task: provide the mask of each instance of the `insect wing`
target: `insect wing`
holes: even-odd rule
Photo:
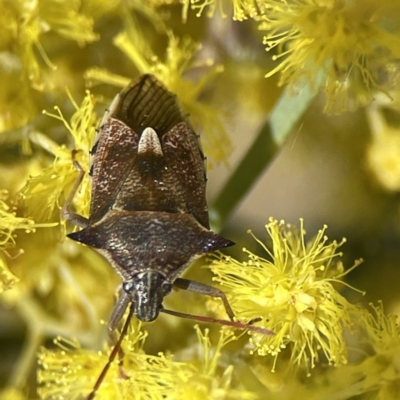
[[[197,135],[195,134],[190,125],[181,123],[175,126],[162,137],[162,144],[165,160],[174,178],[176,190],[180,190],[180,195],[185,203],[184,211],[193,215],[200,224],[209,230],[209,220],[205,194],[206,186],[206,179],[204,165],[204,157],[200,149]]]
[[[92,223],[101,219],[110,208],[132,211],[158,211],[188,213],[194,216],[202,226],[209,228],[208,215],[205,197],[205,183],[204,158],[199,147],[198,138],[188,123],[177,101],[176,96],[171,93],[152,75],[144,75],[137,82],[130,85],[116,97],[103,121],[99,137],[94,147],[91,216]]]
[[[138,81],[133,82],[118,95],[120,99],[113,113],[115,118],[123,122],[140,136],[143,130],[147,127],[152,127],[160,138],[173,127],[181,122],[186,121],[184,114],[179,106],[175,95],[170,92],[152,75],[147,74],[140,77]]]
[[[118,191],[135,162],[135,158],[137,157],[138,135],[122,122],[114,118],[109,118],[101,125],[99,137],[92,150],[93,158],[91,167],[92,183],[92,192],[89,224],[97,222],[102,218],[113,205]]]

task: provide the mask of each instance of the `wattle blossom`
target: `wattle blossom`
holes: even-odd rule
[[[306,241],[303,220],[299,229],[272,218],[266,228],[272,244],[268,247],[259,241],[269,258],[260,257],[244,249],[248,261],[240,262],[228,256],[219,256],[209,267],[216,276],[214,280],[219,283],[226,294],[238,319],[248,321],[254,320],[256,324],[260,324],[275,332],[272,336],[252,334],[253,351],[261,355],[272,355],[277,362],[278,357],[285,349],[290,352],[290,363],[313,368],[323,355],[329,364],[338,365],[347,363],[347,348],[344,335],[346,330],[352,328],[352,315],[357,312],[357,308],[351,304],[337,290],[335,286],[346,273],[340,258],[341,254],[337,250],[345,242],[329,242],[325,234],[326,227],[320,230],[314,239]]]

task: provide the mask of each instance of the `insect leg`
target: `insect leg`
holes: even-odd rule
[[[61,211],[61,215],[63,219],[71,222],[75,225],[84,228],[88,226],[88,219],[82,216],[71,211],[69,208],[78,189],[81,184],[84,177],[85,172],[79,163],[75,158],[75,149],[72,153],[73,165],[78,170],[79,174],[73,186],[73,187],[64,204]]]
[[[222,301],[227,314],[229,316],[230,320],[234,321],[234,314],[232,309],[224,292],[214,287],[199,282],[181,278],[177,278],[173,284],[177,288],[210,296],[220,298]]]
[[[109,336],[113,343],[117,342],[116,341],[116,337],[115,332],[116,328],[121,320],[131,300],[130,296],[124,291],[120,296],[116,305],[109,320],[107,328]]]
[[[167,314],[188,319],[195,320],[202,322],[211,323],[217,323],[221,325],[234,327],[240,329],[247,329],[251,331],[265,335],[274,335],[274,332],[268,329],[261,327],[235,321],[223,320],[217,319],[210,317],[201,316],[179,312],[162,308],[160,311]]]

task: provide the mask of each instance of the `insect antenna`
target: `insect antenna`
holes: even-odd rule
[[[119,337],[112,350],[106,364],[103,368],[90,394],[86,398],[86,400],[93,400],[97,391],[100,387],[112,363],[115,359],[121,347],[122,342],[128,330],[130,322],[134,313],[134,305],[135,304],[131,303],[128,316],[127,317],[122,330]]]
[[[226,326],[230,326],[236,328],[244,330],[248,329],[254,332],[266,335],[274,335],[274,332],[265,328],[260,327],[235,321],[217,319],[210,317],[194,315],[166,309],[162,308],[160,311],[167,314],[183,318],[200,321],[201,322],[211,323],[215,323]],[[253,320],[250,322],[255,322],[258,320]]]

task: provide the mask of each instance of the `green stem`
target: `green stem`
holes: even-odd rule
[[[22,390],[24,387],[31,371],[36,362],[37,350],[42,343],[43,343],[44,337],[40,329],[31,328],[28,329],[28,336],[25,342],[20,356],[19,357],[18,361],[14,367],[8,386]]]
[[[55,337],[59,335],[76,337],[80,343],[88,343],[93,342],[93,333],[90,331],[76,331],[68,322],[64,323],[54,318],[48,317],[44,312],[42,308],[32,296],[27,295],[21,297],[17,305],[18,312],[27,325],[28,333],[27,338],[22,351],[13,369],[9,382],[9,386],[20,389],[24,387],[31,371],[36,362],[38,349],[46,337]],[[96,338],[97,342],[100,339]]]
[[[236,169],[230,177],[211,207],[210,214],[211,222],[214,229],[218,231],[229,216],[269,165],[293,129],[318,93],[317,89],[312,91],[307,84],[297,95],[290,94],[290,89],[286,89],[281,96],[271,113],[269,118],[260,131],[254,142]]]

